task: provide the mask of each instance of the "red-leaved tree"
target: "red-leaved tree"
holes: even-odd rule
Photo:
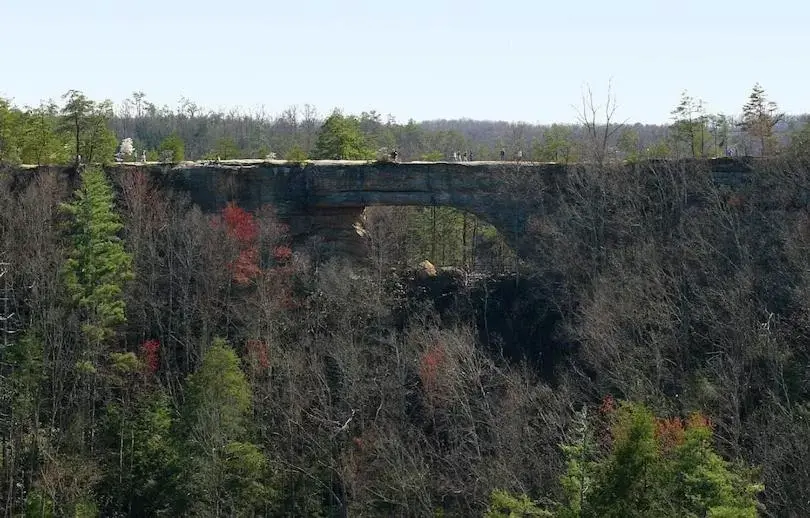
[[[246,351],[252,367],[254,371],[260,371],[268,369],[270,365],[268,357],[268,345],[262,340],[250,339],[246,341]]]
[[[219,218],[214,220],[214,225],[223,227],[228,238],[233,241],[236,249],[236,257],[229,262],[229,267],[232,272],[234,281],[239,284],[247,284],[260,275],[258,242],[259,227],[252,214],[237,206],[234,202],[229,202],[221,212]]]
[[[227,229],[229,235],[236,239],[241,246],[245,247],[250,247],[254,245],[258,236],[258,226],[252,214],[237,206],[234,202],[230,202],[222,211],[222,220]]]
[[[448,355],[445,346],[438,342],[430,346],[422,355],[420,359],[419,370],[419,374],[422,385],[428,397],[432,399],[438,395],[443,385],[443,380],[442,375],[446,368],[448,360]]]
[[[657,419],[656,426],[655,435],[662,451],[667,452],[682,444],[685,438],[685,430],[683,422],[678,416],[671,418],[665,418]]]
[[[141,352],[143,361],[149,374],[155,374],[159,367],[159,360],[160,342],[155,339],[151,339],[144,342],[141,347]]]

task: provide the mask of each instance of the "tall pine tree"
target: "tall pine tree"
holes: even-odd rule
[[[775,145],[773,137],[773,128],[784,118],[784,114],[779,113],[776,103],[768,100],[764,90],[760,84],[756,82],[748,101],[743,107],[743,118],[741,126],[748,135],[758,140],[760,144],[760,156],[766,156],[773,153]]]
[[[88,359],[92,362],[97,359],[102,344],[114,335],[115,327],[125,322],[125,302],[123,296],[123,285],[133,277],[131,256],[125,251],[123,242],[118,235],[123,226],[118,215],[115,211],[113,191],[101,169],[90,167],[81,173],[82,185],[75,193],[75,200],[62,206],[72,218],[71,234],[73,245],[63,269],[67,289],[74,302],[82,312],[82,330],[91,348]]]
[[[241,368],[236,353],[220,338],[205,353],[201,367],[189,377],[186,404],[188,470],[185,477],[192,500],[189,504],[191,513],[198,516],[208,513],[212,515],[250,516],[259,509],[266,510],[273,499],[271,488],[262,483],[268,469],[266,457],[258,447],[249,441],[250,416],[252,407],[251,388]]]

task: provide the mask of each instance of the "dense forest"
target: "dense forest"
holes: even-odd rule
[[[589,111],[587,98],[579,125],[546,127],[470,121],[396,122],[372,113],[353,116],[335,112],[322,121],[311,108],[290,109],[281,116],[203,113],[187,99],[177,111],[157,109],[139,93],[118,108],[69,91],[62,106],[0,107],[0,504],[6,516],[383,516],[731,517],[810,516],[810,277],[807,260],[810,243],[810,130],[801,117],[785,118],[756,86],[739,119],[720,126],[686,93],[668,126],[628,126]],[[369,255],[363,261],[320,256],[306,246],[295,248],[272,206],[250,212],[232,203],[205,214],[182,192],[171,191],[135,169],[113,176],[100,165],[118,158],[169,160],[242,158],[379,158],[380,149],[397,149],[402,159],[447,159],[455,152],[497,160],[501,148],[535,159],[572,163],[556,185],[503,181],[503,195],[523,201],[531,215],[521,258],[506,248],[492,228],[454,209],[385,207],[368,210],[364,219]],[[646,159],[722,155],[768,155],[737,185],[720,185],[694,162]],[[21,169],[20,164],[65,163],[65,168]],[[554,211],[542,202],[554,188]]]

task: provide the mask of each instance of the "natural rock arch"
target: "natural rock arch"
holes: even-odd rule
[[[106,169],[111,176],[135,170],[148,173],[158,184],[188,193],[192,201],[207,213],[217,211],[231,201],[248,210],[267,204],[274,206],[281,220],[289,224],[294,240],[300,243],[310,236],[320,236],[326,241],[344,245],[341,251],[351,253],[353,246],[360,246],[353,226],[366,207],[378,205],[450,206],[466,211],[493,225],[520,256],[521,242],[530,214],[552,214],[565,187],[569,166],[561,164],[506,161],[498,162],[414,162],[400,163],[381,161],[308,161],[303,163],[255,160],[232,160],[219,162],[185,162],[177,165],[157,163],[127,163],[110,165]],[[671,162],[683,167],[694,167],[710,171],[716,182],[738,184],[754,166],[753,160],[713,159]],[[52,170],[64,174],[71,171],[63,167],[42,166],[17,169],[22,174],[38,170]]]

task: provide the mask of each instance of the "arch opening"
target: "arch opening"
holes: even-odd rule
[[[516,255],[507,238],[492,224],[470,212],[456,207],[444,205],[414,206],[375,205],[365,208],[354,229],[365,239],[368,256],[375,265],[386,268],[401,269],[412,268],[427,260],[436,267],[458,268],[469,272],[486,273],[502,273],[515,271]]]

